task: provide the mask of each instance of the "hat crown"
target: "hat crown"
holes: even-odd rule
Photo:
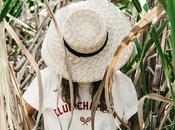
[[[107,0],[87,0],[70,4],[58,10],[55,15],[60,29],[56,30],[53,20],[49,27],[48,32],[43,43],[41,53],[43,59],[48,66],[57,74],[66,79],[68,79],[69,75],[67,71],[67,67],[65,64],[65,48],[61,45],[64,44],[67,51],[67,60],[68,60],[72,78],[73,81],[80,83],[84,83],[97,81],[102,80],[106,69],[110,62],[113,55],[115,51],[119,46],[124,36],[128,33],[131,28],[131,23],[125,15],[113,4]],[[124,51],[121,58],[118,60],[116,70],[120,68],[125,64],[129,57],[132,51],[133,44],[129,44],[131,45],[128,49]],[[99,45],[95,41],[99,41],[100,51],[94,51],[101,53],[96,53],[92,56],[88,56],[94,54],[93,52],[89,54],[88,50],[92,51],[90,47],[97,49],[97,47],[93,47],[93,45]],[[79,55],[75,55],[74,51],[70,51],[70,47],[78,52],[80,52],[81,45],[83,49],[82,53],[88,52],[88,54]],[[80,38],[80,34],[86,35],[89,38],[81,37]],[[102,44],[105,45],[103,49]],[[85,47],[87,50],[83,51]],[[89,41],[86,39],[90,39]],[[89,34],[94,33],[91,35]]]
[[[74,12],[68,16],[65,22],[63,30],[64,39],[69,46],[74,50],[81,53],[90,53],[94,52],[98,50],[104,45],[107,33],[105,24],[104,23],[102,19],[94,10],[88,9],[81,9]]]

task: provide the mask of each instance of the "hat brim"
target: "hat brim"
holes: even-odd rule
[[[131,29],[131,24],[128,18],[114,5],[110,2],[106,0],[99,1],[89,0],[88,1],[84,1],[76,3],[71,4],[57,11],[55,15],[56,18],[58,23],[61,30],[63,29],[63,24],[65,20],[71,13],[80,9],[90,9],[94,10],[99,14],[106,25],[108,33],[108,39],[107,43],[105,47],[101,52],[94,56],[85,58],[83,57],[78,57],[67,51],[67,53],[69,65],[71,72],[73,81],[82,83],[85,82],[92,82],[97,81],[102,79],[106,69],[111,60],[115,50],[116,50],[124,36],[128,35],[127,34]],[[42,47],[41,53],[45,63],[59,75],[63,76],[64,78],[68,79],[67,69],[66,68],[64,58],[64,49],[62,46],[63,39],[62,35],[59,35],[56,30],[54,25],[53,22],[51,22]],[[126,51],[122,55],[121,59],[117,65],[116,68],[117,69],[121,68],[126,62],[130,56],[132,52],[133,48],[133,45],[130,45]]]

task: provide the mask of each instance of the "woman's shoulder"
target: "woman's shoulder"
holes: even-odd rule
[[[49,82],[56,81],[57,78],[58,80],[58,76],[57,75],[51,68],[47,67],[41,70],[40,71],[43,82]]]
[[[116,70],[114,74],[113,85],[113,90],[116,94],[116,91],[119,95],[123,95],[122,94],[126,96],[127,94],[127,92],[134,92],[135,94],[135,88],[133,83],[130,77],[125,74],[119,70]]]
[[[57,75],[51,68],[47,67],[41,70],[40,71],[42,78],[46,79],[56,77]]]

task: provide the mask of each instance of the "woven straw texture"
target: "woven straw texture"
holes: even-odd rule
[[[86,53],[93,52],[99,48],[104,44],[106,37],[107,32],[108,34],[108,40],[106,45],[101,52],[96,55],[89,57],[78,57],[67,51],[69,64],[72,76],[73,81],[80,82],[80,83],[97,81],[102,79],[106,68],[110,62],[114,53],[122,39],[131,29],[131,24],[127,17],[114,5],[110,2],[106,0],[87,0],[89,1],[84,1],[76,3],[73,3],[57,11],[55,15],[57,21],[60,28],[60,34],[58,34],[52,21],[51,23],[42,47],[41,53],[44,60],[47,65],[53,70],[57,72],[57,74],[62,76],[67,79],[68,77],[64,59],[64,49],[61,44],[63,37],[69,45],[72,48],[80,52]],[[133,49],[133,45],[131,44],[122,56],[119,63],[117,64],[116,69],[120,69],[124,65],[128,59]]]

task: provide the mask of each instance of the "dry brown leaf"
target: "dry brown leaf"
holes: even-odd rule
[[[14,92],[13,90],[13,95],[14,93],[15,97],[17,97],[17,105],[15,106],[18,106],[18,110],[21,111],[16,115],[19,115],[21,118],[22,123],[19,125],[22,125],[25,130],[30,130],[30,128],[28,122],[28,117],[27,112],[25,106],[24,100],[23,100],[19,87],[20,89],[20,85],[19,85],[15,76],[15,71],[14,73],[12,65],[9,64],[9,72],[10,78]],[[17,123],[16,123],[17,125],[19,124]]]
[[[146,95],[139,100],[138,109],[138,115],[139,119],[140,129],[143,130],[145,127],[145,125],[143,117],[143,108],[145,99],[149,99],[158,101],[165,102],[169,104],[172,104],[172,100],[171,100],[168,98],[162,96],[154,93],[149,93],[151,94]]]
[[[41,116],[43,104],[43,92],[42,81],[40,71],[38,66],[34,59],[26,48],[18,36],[9,24],[4,20],[4,24],[6,29],[8,32],[16,42],[23,53],[27,58],[30,62],[34,69],[35,70],[38,81],[39,97],[39,109],[38,118]],[[38,120],[36,124],[38,124],[39,119]]]
[[[120,58],[120,57],[128,46],[139,34],[140,36],[140,34],[148,24],[157,18],[157,20],[164,15],[165,15],[165,13],[164,9],[160,6],[156,6],[148,13],[137,23],[135,25],[128,35],[125,37],[123,39],[119,46],[115,52],[111,62],[109,65],[109,66],[106,71],[106,73],[103,79],[105,91],[105,97],[106,103],[108,110],[110,113],[110,115],[112,111],[110,105],[111,107],[111,97],[110,93],[112,88],[112,82],[113,76],[115,69],[116,66]],[[96,97],[100,97],[101,96],[101,92],[97,93]],[[98,106],[97,105],[99,101],[97,102],[95,102],[94,106]],[[127,125],[122,122],[124,126],[128,127],[127,126]],[[95,109],[95,107],[93,111],[97,110]]]

